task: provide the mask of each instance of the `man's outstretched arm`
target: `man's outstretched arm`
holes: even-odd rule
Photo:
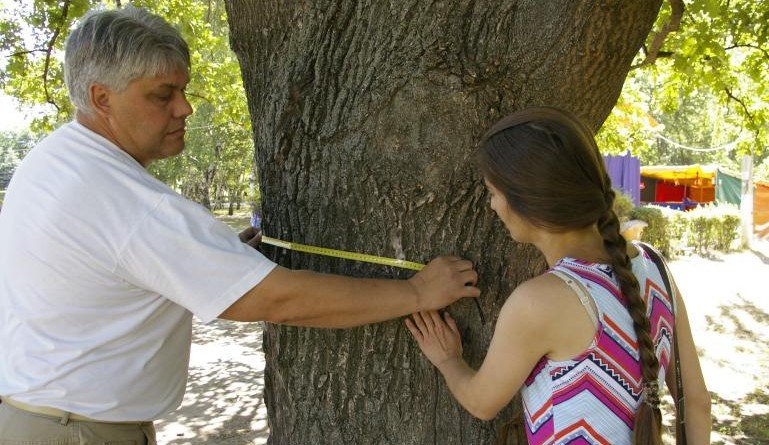
[[[387,320],[415,312],[442,308],[463,297],[478,297],[480,292],[476,285],[477,275],[469,261],[447,256],[434,259],[422,270],[407,280],[398,280],[354,278],[301,270],[291,270],[278,266],[257,285],[250,290],[221,314],[220,318],[237,321],[253,321],[264,320],[272,323],[311,327],[344,328]]]

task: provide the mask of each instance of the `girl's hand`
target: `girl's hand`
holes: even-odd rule
[[[444,314],[445,321],[436,310],[412,314],[413,320],[408,318],[405,321],[407,327],[416,340],[420,348],[431,363],[439,368],[445,363],[462,357],[462,344],[458,328],[455,321],[448,313]]]

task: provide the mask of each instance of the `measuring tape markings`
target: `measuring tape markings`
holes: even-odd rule
[[[398,259],[384,257],[360,253],[308,245],[285,241],[279,239],[263,236],[261,242],[278,247],[305,253],[317,254],[334,257],[377,264],[396,267],[418,271],[424,268],[424,264]]]
[[[424,268],[424,264],[403,260],[353,252],[290,242],[270,237],[262,236],[262,242],[277,247],[306,253],[323,255],[333,257],[377,264],[396,267],[418,271]],[[478,310],[481,321],[485,325],[485,318],[478,298],[473,299]]]

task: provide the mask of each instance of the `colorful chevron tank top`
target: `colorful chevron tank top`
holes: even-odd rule
[[[597,309],[597,330],[593,341],[586,351],[571,360],[554,361],[543,356],[525,382],[521,391],[529,444],[605,444],[618,445],[631,444],[635,415],[641,402],[642,381],[637,340],[625,299],[621,294],[611,266],[564,257],[549,272],[570,278],[580,284],[594,302]],[[639,255],[631,260],[633,272],[639,281],[642,297],[646,302],[651,324],[651,334],[660,364],[660,386],[664,385],[664,376],[670,360],[674,309],[655,264],[642,250]]]

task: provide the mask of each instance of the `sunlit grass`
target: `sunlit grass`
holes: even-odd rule
[[[227,209],[218,209],[213,211],[214,216],[221,221],[225,223],[238,232],[242,231],[250,226],[251,216],[251,210],[244,205],[240,210],[236,210],[232,215],[228,215]]]

